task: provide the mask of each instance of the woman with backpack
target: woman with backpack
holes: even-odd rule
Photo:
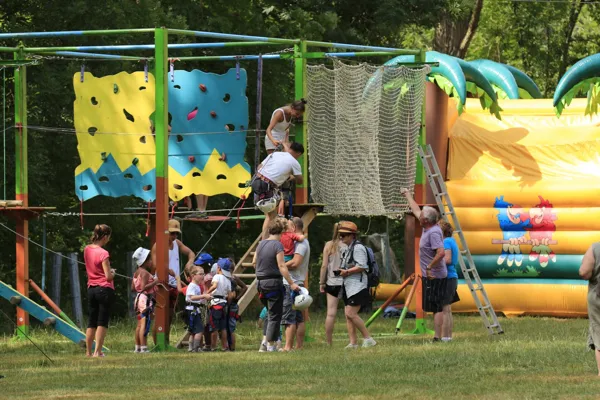
[[[339,240],[348,247],[341,254],[341,267],[339,275],[343,278],[342,289],[342,295],[345,305],[345,311],[346,321],[350,342],[345,349],[358,349],[356,330],[358,329],[364,338],[362,346],[364,348],[375,346],[376,344],[358,313],[362,305],[368,304],[370,295],[368,285],[368,255],[366,247],[356,239],[358,231],[356,224],[348,221],[339,221],[338,226]]]
[[[327,312],[325,324],[326,338],[328,345],[332,345],[332,339],[335,320],[343,282],[343,278],[340,276],[341,256],[341,252],[348,247],[339,240],[338,223],[335,223],[334,227],[332,240],[326,243],[323,252],[323,260],[320,272],[320,293],[326,293],[327,305]]]

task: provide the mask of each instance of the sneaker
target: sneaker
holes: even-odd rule
[[[276,346],[267,346],[267,352],[277,352],[278,350],[277,351]]]
[[[259,352],[267,352],[267,344],[263,342],[263,344],[262,342],[259,348]]]
[[[186,219],[208,219],[208,216],[206,212],[197,211],[197,212],[192,213],[187,215],[185,218]]]
[[[441,339],[436,337],[435,336],[432,340],[432,342],[441,342]]]
[[[345,348],[347,350],[351,350],[358,349],[358,344],[353,344],[352,343],[348,344]]]
[[[375,346],[377,344],[375,340],[372,338],[368,338],[363,340],[362,348],[367,348]]]
[[[141,353],[150,353],[150,350],[146,349],[142,349],[138,352]]]
[[[279,340],[276,343],[276,347],[278,351],[280,349],[284,347],[282,347],[282,342],[283,341]]]

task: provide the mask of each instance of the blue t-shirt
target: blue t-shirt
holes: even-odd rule
[[[447,279],[455,278],[459,278],[456,271],[456,266],[458,263],[459,249],[457,244],[454,238],[450,237],[448,238],[444,238],[444,250],[451,250],[452,254],[451,263],[447,264]]]

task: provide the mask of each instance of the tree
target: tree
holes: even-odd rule
[[[471,42],[477,30],[484,1],[483,0],[467,1],[453,1],[450,7],[442,14],[442,18],[436,28],[433,46],[434,50],[461,58],[465,57]]]

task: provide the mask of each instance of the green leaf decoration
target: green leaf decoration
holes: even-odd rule
[[[571,104],[572,100],[585,94],[587,99],[586,109],[585,107],[584,115],[594,115],[598,113],[598,106],[600,103],[600,77],[596,77],[581,81],[577,84],[568,92],[562,98],[555,108],[555,112],[558,118],[561,115],[565,108]]]
[[[522,99],[533,99],[533,98],[530,94],[530,93],[525,90],[521,88],[518,88],[519,98]]]

